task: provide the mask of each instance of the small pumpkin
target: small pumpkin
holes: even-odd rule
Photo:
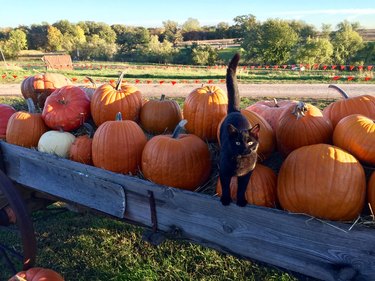
[[[277,177],[275,172],[270,168],[261,164],[257,164],[253,171],[246,190],[245,195],[248,204],[273,208],[276,208],[277,204]],[[237,194],[237,177],[232,177],[230,185],[230,191],[232,200],[236,200]],[[222,193],[221,181],[219,177],[216,187],[216,191],[220,197]]]
[[[71,131],[76,129],[82,125],[90,116],[90,100],[84,91],[78,87],[69,85],[55,90],[46,100],[44,108],[42,112],[42,117],[48,127],[57,130]]]
[[[7,104],[0,104],[0,139],[5,139],[6,135],[6,130],[9,118],[13,115],[16,111],[13,107]]]
[[[87,134],[81,135],[77,137],[76,137],[69,150],[69,158],[70,160],[78,162],[89,165],[92,165],[92,139],[94,134],[94,130],[92,126],[88,123],[84,123],[83,125],[87,132]]]
[[[69,158],[69,151],[71,146],[75,139],[74,135],[68,132],[52,130],[43,134],[40,138],[38,144],[38,151],[56,155],[65,158]]]
[[[210,85],[198,88],[197,88],[190,93],[185,100],[183,106],[183,116],[187,121],[186,130],[190,133],[197,135],[203,140],[213,141],[217,142],[217,130],[220,122],[227,113],[228,100],[227,95],[220,87]]]
[[[119,78],[115,87],[110,84],[104,84],[97,88],[92,97],[91,102],[91,113],[96,126],[98,126],[107,121],[112,121],[118,112],[121,112],[123,119],[136,121],[138,120],[143,101],[141,93],[136,87],[122,83],[124,73],[122,73]]]
[[[374,212],[375,214],[375,172],[372,172],[372,173],[369,179],[367,187],[368,192],[367,193],[368,202],[371,208],[373,214]]]
[[[207,144],[197,136],[193,134],[180,134],[186,120],[182,120],[177,126],[172,135],[159,135],[154,137],[149,140],[144,149],[142,155],[142,171],[144,176],[149,180],[158,184],[184,189],[193,191],[206,182],[210,176],[211,168],[211,156]]]
[[[365,116],[358,114],[354,114],[345,117],[340,120],[337,124],[334,130],[333,135],[333,144],[347,151],[357,158],[360,161],[371,165],[375,165],[375,121]]]
[[[40,267],[35,267],[29,269],[25,271],[21,271],[19,272],[8,280],[9,281],[64,281],[64,278],[57,272],[51,269],[44,268]]]
[[[280,116],[292,105],[294,105],[298,103],[297,101],[293,100],[278,100],[275,98],[272,100],[264,100],[258,101],[251,105],[245,109],[256,113],[263,117],[269,124],[275,132],[279,121]]]
[[[172,132],[177,125],[182,119],[182,115],[180,107],[176,101],[172,100],[166,100],[164,93],[159,100],[149,100],[143,104],[140,114],[140,122],[142,127],[148,132],[152,134],[157,134],[168,133]]]
[[[366,179],[363,167],[354,156],[338,147],[327,144],[315,144],[301,147],[291,152],[283,162],[278,175],[278,181],[277,186],[278,194],[278,198],[282,208],[288,211],[298,213],[303,213],[323,219],[349,221],[357,218],[364,206],[366,191]]]
[[[354,97],[350,97],[344,90],[339,87],[335,85],[329,85],[329,87],[337,90],[341,95],[343,99],[333,102],[323,109],[323,115],[331,120],[334,128],[340,120],[345,117],[349,115],[356,114],[360,114],[365,116],[371,119],[375,120],[375,96],[369,95],[362,95]]]
[[[107,121],[101,124],[97,129],[93,137],[92,146],[92,158],[94,166],[111,171],[119,173],[136,175],[141,165],[142,152],[147,140],[145,134],[137,123],[131,120],[123,120],[120,111],[116,116],[116,120]]]
[[[48,129],[43,120],[40,113],[36,113],[34,104],[31,98],[26,100],[28,107],[28,112],[20,111],[15,113],[9,118],[7,126],[6,137],[6,141],[9,143],[29,148],[36,147],[40,138]]]
[[[58,73],[42,73],[44,74],[39,74],[27,77],[22,81],[21,86],[21,93],[25,99],[32,98],[34,105],[39,106],[39,108],[43,109],[45,100],[53,91],[64,86],[73,84],[72,81],[63,75]]]
[[[320,109],[310,104],[299,101],[297,105],[291,105],[288,110],[281,115],[276,131],[276,137],[278,150],[283,156],[287,156],[292,151],[302,146],[320,143],[331,143],[331,141],[333,130],[332,124],[328,118],[324,117]]]

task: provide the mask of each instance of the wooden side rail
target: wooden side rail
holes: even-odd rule
[[[336,222],[324,222],[304,215],[292,214],[279,210],[248,205],[242,209],[234,204],[226,207],[221,205],[218,198],[211,196],[158,185],[138,178],[114,173],[97,168],[80,164],[64,159],[11,145],[4,142],[0,142],[8,177],[31,188],[56,195],[61,198],[89,207],[130,222],[136,223],[179,238],[188,240],[248,259],[252,259],[323,280],[375,280],[375,230],[357,224],[349,230],[350,225]],[[150,204],[150,193],[155,204]]]

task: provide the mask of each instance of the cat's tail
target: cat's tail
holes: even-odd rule
[[[236,53],[230,62],[227,69],[226,80],[227,91],[228,97],[228,114],[232,112],[239,112],[240,110],[240,99],[237,81],[236,75],[236,71],[240,57],[241,56],[237,53]]]

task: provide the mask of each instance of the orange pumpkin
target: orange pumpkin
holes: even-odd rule
[[[86,128],[87,132],[88,133],[77,137],[76,137],[69,150],[69,158],[70,160],[78,162],[89,165],[92,165],[92,138],[94,134],[94,130],[91,125],[87,124],[89,123],[84,123],[84,127]]]
[[[159,135],[150,139],[146,145],[142,154],[142,171],[144,176],[151,181],[159,184],[184,189],[193,191],[206,182],[210,176],[211,168],[211,156],[207,144],[198,137],[192,134],[180,134],[180,130],[187,120],[182,120],[176,128],[173,135]]]
[[[365,116],[371,119],[375,120],[375,96],[367,95],[362,95],[354,97],[350,97],[347,93],[337,86],[335,85],[329,85],[329,87],[338,90],[344,99],[333,102],[323,109],[323,115],[331,120],[334,128],[340,120],[345,117],[349,115],[356,114],[360,114]]]
[[[249,205],[250,204],[261,206],[275,208],[277,204],[277,177],[275,172],[270,168],[261,164],[257,164],[252,174],[250,179],[246,190],[245,197]],[[230,189],[231,195],[232,200],[236,200],[237,194],[237,177],[232,177],[230,185]],[[222,193],[222,189],[220,179],[218,179],[216,187],[216,191],[220,197]]]
[[[27,99],[28,108],[28,112],[20,111],[15,113],[9,118],[7,127],[6,136],[6,141],[9,143],[29,148],[37,147],[40,138],[44,133],[48,131],[48,127],[45,124],[40,113],[35,113],[35,108],[33,102],[31,98]]]
[[[160,100],[150,100],[144,103],[141,109],[140,116],[140,122],[143,128],[148,132],[154,134],[160,134],[168,132],[172,132],[179,122],[181,121],[182,117],[181,109],[175,100],[166,100],[164,95],[162,95]]]
[[[357,158],[360,161],[371,165],[375,165],[375,121],[369,118],[359,114],[353,114],[345,117],[338,122],[334,130],[333,135],[333,144],[347,151]]]
[[[367,194],[368,202],[370,206],[373,213],[375,213],[375,172],[372,172],[371,176],[370,176],[367,188],[368,192]]]
[[[64,279],[60,274],[53,270],[45,268],[38,267],[34,267],[26,271],[23,271],[19,272],[8,280],[9,281],[18,281],[22,280],[29,281],[64,281]]]
[[[6,131],[9,118],[17,111],[11,106],[6,104],[0,104],[0,139],[5,139],[6,135]]]
[[[200,137],[201,139],[211,141],[217,141],[217,130],[219,123],[227,113],[228,99],[226,93],[220,88],[216,86],[205,86],[193,90],[186,98],[183,105],[183,111],[184,119],[188,120],[186,127],[187,131]]]
[[[110,84],[104,84],[97,88],[92,97],[91,102],[91,111],[92,117],[96,125],[98,126],[107,121],[111,121],[118,112],[121,112],[123,120],[129,120],[138,121],[140,112],[142,105],[142,99],[141,92],[134,86],[123,84],[122,81],[124,73],[122,73],[115,87]]]
[[[340,148],[326,144],[314,144],[299,148],[290,153],[281,166],[278,176],[278,198],[282,208],[288,211],[298,213],[304,213],[319,218],[331,220],[352,220],[358,217],[364,206],[366,191],[366,180],[364,170],[362,166],[355,157]]]
[[[316,107],[307,103],[300,102],[296,105],[290,106],[288,110],[283,113],[279,120],[279,123],[276,130],[276,137],[278,150],[284,157],[292,151],[302,146],[320,143],[331,143],[331,141],[333,130],[332,125],[329,119],[324,117],[321,111]]]
[[[275,99],[271,100],[265,100],[259,101],[247,107],[246,110],[248,110],[256,113],[263,117],[269,124],[275,132],[277,127],[280,116],[292,105],[294,104],[294,105],[298,103],[297,101],[293,100],[281,100],[279,101]]]
[[[21,93],[25,99],[32,98],[34,104],[39,106],[43,110],[45,100],[54,90],[62,87],[68,85],[73,85],[72,81],[63,75],[58,73],[45,73],[43,74],[39,74],[27,77],[22,81],[21,86]]]
[[[94,166],[119,173],[128,174],[136,174],[141,165],[142,152],[147,140],[144,133],[136,122],[129,120],[122,120],[121,113],[118,113],[115,121],[107,121],[101,124],[97,129],[93,137],[92,144],[92,158]]]

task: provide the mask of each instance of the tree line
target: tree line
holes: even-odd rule
[[[258,21],[254,15],[249,14],[235,17],[233,26],[221,21],[215,26],[201,26],[198,20],[190,17],[181,25],[174,21],[168,20],[163,22],[163,26],[159,28],[151,28],[128,26],[120,24],[109,25],[101,22],[87,21],[72,23],[67,20],[61,20],[52,24],[45,23],[28,26],[20,26],[16,28],[0,28],[0,49],[5,57],[12,59],[17,58],[22,50],[40,50],[46,52],[67,52],[76,60],[128,61],[141,62],[168,63],[212,65],[221,63],[218,55],[220,50],[209,45],[198,45],[199,40],[235,38],[239,44],[243,59],[243,63],[276,65],[287,64],[373,64],[375,60],[375,42],[364,42],[358,31],[360,24],[344,21],[338,24],[334,31],[330,25],[323,24],[321,31],[302,21],[289,21],[278,19],[269,19],[263,22]],[[198,41],[192,45],[181,47],[183,41]]]

